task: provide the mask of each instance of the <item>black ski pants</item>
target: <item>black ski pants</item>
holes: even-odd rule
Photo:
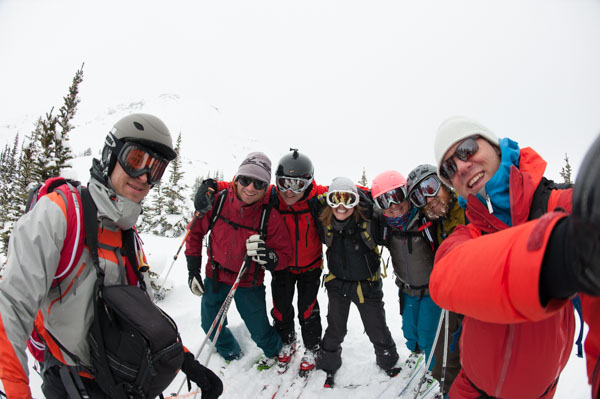
[[[273,272],[271,285],[273,300],[273,307],[271,314],[274,320],[274,324],[281,337],[284,344],[293,342],[295,338],[294,313],[293,300],[296,287],[298,295],[297,303],[298,315],[304,346],[311,350],[317,350],[320,345],[322,330],[319,305],[317,298],[321,274],[321,268],[316,268],[303,273],[293,273],[286,270]]]
[[[383,298],[382,280],[360,282],[364,303],[360,302],[357,289],[359,282],[334,279],[326,283],[329,301],[327,319],[328,323],[317,359],[317,367],[327,372],[335,373],[341,366],[341,345],[347,332],[347,323],[351,302],[357,306],[365,331],[373,345],[377,363],[384,371],[392,368],[397,362],[399,357],[392,337],[386,321]]]

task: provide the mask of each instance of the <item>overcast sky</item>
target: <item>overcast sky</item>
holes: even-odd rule
[[[396,169],[406,174],[416,165],[434,161],[432,144],[436,129],[445,118],[458,114],[474,117],[501,137],[511,137],[524,146],[532,146],[550,162],[547,176],[557,179],[566,151],[575,169],[600,128],[600,0],[485,0],[353,1],[301,0],[158,1],[0,0],[0,134],[12,138],[17,130],[27,134],[37,116],[60,104],[76,70],[85,62],[84,73],[74,146],[100,145],[110,123],[134,109],[157,114],[175,133],[182,132],[185,156],[220,163],[226,175],[235,172],[239,161],[228,154],[262,149],[276,162],[292,145],[311,156],[323,184],[338,174],[358,179],[364,166],[370,179],[384,169]],[[98,127],[93,121],[100,120],[107,126]]]

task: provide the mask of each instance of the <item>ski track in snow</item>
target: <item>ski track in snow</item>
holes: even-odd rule
[[[296,376],[303,350],[301,345],[287,372],[280,376],[274,368],[267,371],[256,371],[254,364],[262,352],[253,342],[235,307],[231,306],[228,316],[228,324],[243,350],[244,357],[227,365],[216,352],[212,354],[209,367],[221,377],[225,388],[221,399],[260,398],[271,399],[280,384],[277,398],[320,398],[329,399],[394,398],[402,388],[402,374],[390,380],[376,364],[372,346],[365,333],[359,315],[354,306],[351,307],[348,323],[348,333],[342,346],[342,366],[336,375],[336,386],[331,389],[322,388],[326,373],[319,370],[311,372],[305,387],[298,389],[302,382]],[[200,326],[200,297],[193,296],[187,285],[187,269],[183,250],[174,265],[166,285],[174,287],[159,304],[177,323],[184,343],[191,352],[196,353],[205,335]],[[572,356],[560,378],[556,398],[578,399],[591,397],[587,379],[584,359],[575,357],[577,349],[573,348]],[[141,234],[152,271],[165,274],[183,238],[165,238]],[[388,269],[389,276],[384,281],[384,297],[387,321],[400,355],[400,363],[409,356],[402,333],[398,304],[397,288]],[[33,363],[30,358],[30,384],[34,398],[42,398],[40,377],[32,368]],[[326,328],[327,296],[325,289],[321,288],[319,292],[323,330]],[[164,392],[165,396],[176,392],[184,378],[181,372]],[[265,282],[267,287],[267,304],[270,311],[270,277],[268,272]],[[193,394],[187,394],[186,384],[179,397],[194,398]],[[208,344],[199,359],[204,365],[208,351]],[[401,397],[412,398],[415,392],[411,388]],[[298,380],[285,396],[286,389],[296,380]],[[381,395],[388,383],[394,386]],[[296,318],[296,332],[301,335]],[[419,383],[416,377],[411,385],[415,386]],[[383,259],[388,259],[385,251]],[[162,282],[163,275],[157,281]]]

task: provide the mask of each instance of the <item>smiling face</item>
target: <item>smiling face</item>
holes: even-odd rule
[[[396,203],[392,204],[389,208],[383,210],[383,213],[386,217],[393,218],[402,216],[409,211],[409,200],[405,200],[398,204]]]
[[[435,197],[426,197],[427,203],[423,209],[424,212],[427,217],[432,220],[440,218],[446,216],[450,208],[450,205],[452,201],[452,197],[449,191],[449,189],[442,186]]]
[[[350,208],[346,208],[345,206],[341,205],[336,208],[331,208],[333,212],[334,217],[339,221],[343,221],[349,218],[354,212],[354,207]]]
[[[303,196],[304,195],[304,191],[303,191],[299,193],[294,193],[293,191],[289,190],[284,192],[283,191],[279,191],[280,194],[283,200],[286,204],[286,205],[290,206],[294,204],[300,200]]]
[[[116,193],[139,204],[148,193],[151,187],[148,183],[148,179],[146,173],[138,177],[131,177],[125,172],[118,162],[117,162],[110,177],[112,186]]]
[[[458,169],[450,181],[453,187],[460,196],[466,199],[469,194],[477,194],[498,170],[500,163],[500,159],[499,150],[483,138],[477,138],[476,141],[479,146],[479,150],[466,161],[462,161],[457,157],[453,158]],[[447,160],[455,153],[456,149],[461,142],[457,142],[445,153],[443,161]]]
[[[235,182],[236,188],[236,192],[239,199],[247,205],[250,205],[262,199],[266,191],[266,188],[261,190],[256,189],[252,181],[248,186],[243,186],[236,178]]]

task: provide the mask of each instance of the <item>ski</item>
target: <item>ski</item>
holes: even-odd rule
[[[402,369],[397,376],[390,378],[389,382],[379,394],[377,397],[385,395],[390,396],[395,390],[399,390],[400,394],[392,394],[395,396],[399,396],[403,395],[424,366],[424,354],[423,354],[408,360],[402,367]]]
[[[414,391],[414,395],[413,397],[417,399],[424,399],[430,397],[435,397],[435,394],[431,395],[430,394],[434,393],[434,390],[439,390],[439,383],[436,379],[432,379],[432,382],[428,385],[422,384],[424,385],[420,387],[421,391],[417,393],[419,386],[415,387]],[[421,377],[425,378],[426,373]]]

